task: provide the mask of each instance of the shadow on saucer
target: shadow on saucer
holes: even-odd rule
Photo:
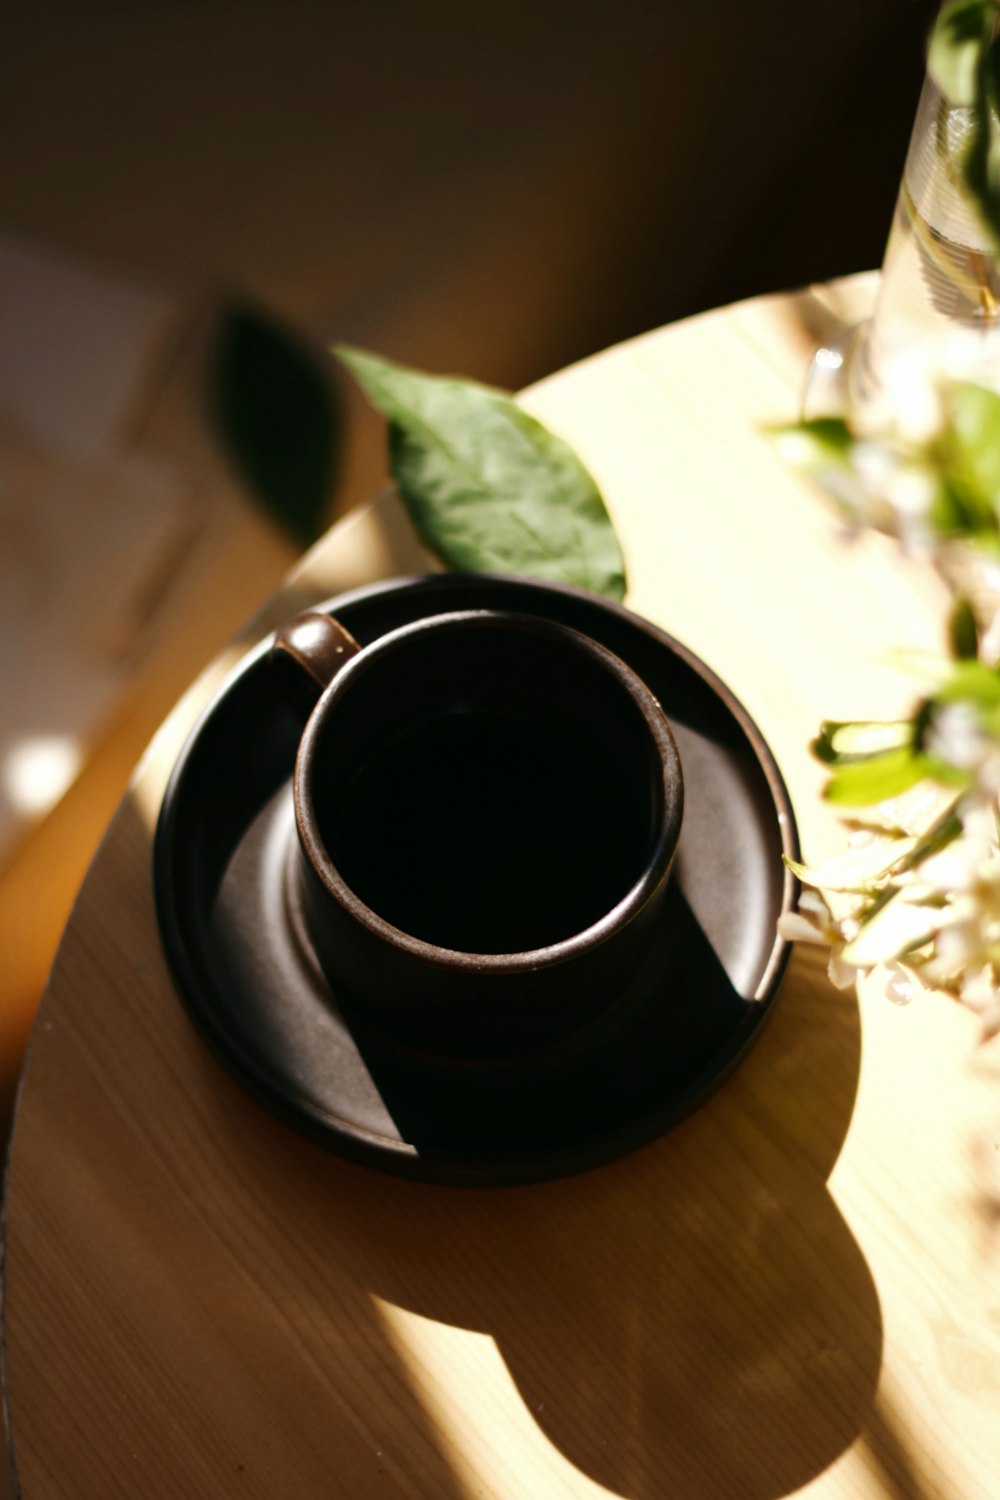
[[[439,1060],[394,1049],[376,1035],[367,1042],[362,1017],[356,1017],[351,1030],[369,1076],[401,1138],[412,1145],[423,1166],[415,1175],[431,1181],[460,1182],[463,1158],[472,1185],[530,1182],[560,1176],[612,1160],[657,1136],[691,1112],[733,1068],[768,1019],[769,1011],[738,994],[700,925],[678,881],[668,894],[660,936],[645,964],[606,1013],[574,1036],[551,1044],[543,1053],[497,1060]],[[274,1056],[288,1043],[278,1034],[269,1042]]]

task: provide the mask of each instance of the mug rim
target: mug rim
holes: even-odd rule
[[[682,766],[674,737],[661,703],[627,662],[593,638],[571,626],[519,611],[483,608],[450,611],[421,618],[392,629],[365,646],[338,671],[313,708],[299,741],[293,777],[293,801],[300,852],[329,897],[377,940],[422,963],[458,973],[518,974],[557,966],[598,947],[624,929],[642,912],[669,870],[679,841],[684,799]],[[451,948],[419,937],[394,925],[367,904],[341,875],[320,834],[309,787],[317,743],[327,723],[356,677],[415,637],[442,631],[487,627],[498,623],[558,640],[598,662],[630,696],[644,723],[661,773],[661,811],[653,843],[639,877],[607,912],[579,932],[541,947],[511,952],[481,953]]]

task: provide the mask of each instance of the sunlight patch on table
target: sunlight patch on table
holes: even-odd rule
[[[82,757],[80,745],[74,736],[62,734],[27,735],[10,746],[0,765],[0,783],[4,798],[15,815],[31,818],[43,815],[60,799],[76,776]]]
[[[371,1300],[386,1337],[423,1408],[442,1455],[467,1495],[502,1500],[513,1495],[544,1495],[547,1500],[579,1500],[616,1494],[582,1474],[550,1441],[523,1400],[492,1336],[435,1322],[375,1297]]]

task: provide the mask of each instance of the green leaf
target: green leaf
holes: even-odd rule
[[[892,721],[824,721],[817,738],[811,744],[812,753],[822,761],[831,765],[868,758],[882,754],[887,750],[909,745],[912,737],[912,726],[909,720]]]
[[[571,447],[522,410],[507,393],[468,380],[428,375],[343,345],[334,350],[389,422],[390,466],[402,497],[421,539],[449,566],[460,570],[508,572],[573,584],[620,601],[626,590],[625,566],[615,533],[597,485]]]
[[[848,454],[854,442],[852,431],[845,418],[832,416],[823,416],[788,424],[780,424],[767,429],[779,440],[787,438],[792,439],[802,438],[807,446],[804,451],[810,450],[819,458],[843,457]]]
[[[935,703],[968,702],[983,710],[988,710],[1000,706],[1000,671],[975,660],[964,660],[957,663],[948,677],[939,687],[934,696]]]
[[[915,753],[907,746],[887,751],[883,754],[845,763],[840,766],[827,783],[824,794],[827,800],[839,805],[856,806],[871,805],[897,796],[931,776],[936,768],[929,758]]]
[[[953,105],[971,105],[975,99],[981,55],[990,38],[992,21],[996,13],[995,0],[950,0],[940,11],[930,34],[927,59],[928,70],[942,93]]]
[[[968,382],[959,382],[947,389],[945,399],[950,420],[948,429],[950,457],[960,468],[967,486],[973,490],[980,507],[994,525],[1000,505],[1000,395],[979,385]]]
[[[978,654],[979,638],[978,626],[972,606],[967,598],[960,596],[954,602],[948,626],[951,651],[954,657],[969,660],[976,659]]]
[[[984,41],[976,70],[973,99],[973,127],[962,165],[964,185],[982,226],[990,237],[994,255],[1000,254],[1000,136],[997,129],[996,112],[1000,99],[1000,49],[996,41],[990,46]]]
[[[995,113],[1000,105],[1000,35],[996,35],[992,40],[984,52],[980,66],[979,87],[985,97],[984,101]],[[994,3],[994,13],[1000,12],[1000,7]]]
[[[210,392],[211,415],[220,441],[253,498],[303,547],[312,542],[323,528],[334,479],[341,423],[333,386],[317,359],[291,330],[249,305],[233,305],[223,315],[216,345]]]
[[[944,466],[937,476],[937,484],[929,515],[933,530],[941,537],[965,537],[974,539],[979,546],[996,534],[997,517],[991,504],[984,502],[976,488],[968,483],[962,474],[946,471],[952,459],[946,456],[942,461]],[[949,447],[951,434],[946,438]]]
[[[928,700],[927,729],[935,723],[937,710],[944,704],[963,704],[971,709],[980,728],[990,737],[1000,740],[1000,670],[977,661],[966,660],[955,663],[951,674],[941,685],[932,699]]]
[[[813,475],[822,474],[831,469],[840,469],[848,465],[856,439],[847,421],[839,417],[820,417],[812,419],[804,419],[794,423],[768,426],[765,430],[775,441],[780,452],[787,462],[804,472]]]

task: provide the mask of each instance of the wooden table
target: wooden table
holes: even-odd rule
[[[68,927],[33,1036],[15,1129],[7,1195],[5,1340],[7,1412],[23,1500],[212,1496],[635,1497],[747,1500],[790,1494],[872,1500],[995,1500],[1000,1482],[1000,1239],[995,1208],[1000,1120],[999,1058],[977,1050],[973,1018],[939,998],[894,1007],[876,986],[860,1000],[831,989],[819,953],[797,950],[763,1039],[721,1091],[674,1132],[613,1165],[532,1188],[459,1189],[395,1180],[315,1148],[262,1112],[211,1060],[180,1009],[159,946],[150,881],[151,835],[165,779],[186,730],[244,641],[189,692],[154,742],[97,856]],[[759,430],[796,412],[809,353],[838,314],[865,305],[870,280],[810,293],[757,300],[642,337],[540,383],[524,402],[577,445],[603,485],[630,562],[630,605],[685,641],[728,681],[768,738],[790,787],[807,856],[822,857],[841,840],[805,745],[821,717],[890,713],[905,706],[910,684],[879,656],[884,646],[937,644],[941,602],[934,581],[877,540],[844,547],[822,503],[785,468]],[[301,603],[426,563],[394,501],[387,499],[341,523],[301,564],[255,625],[258,636]]]

